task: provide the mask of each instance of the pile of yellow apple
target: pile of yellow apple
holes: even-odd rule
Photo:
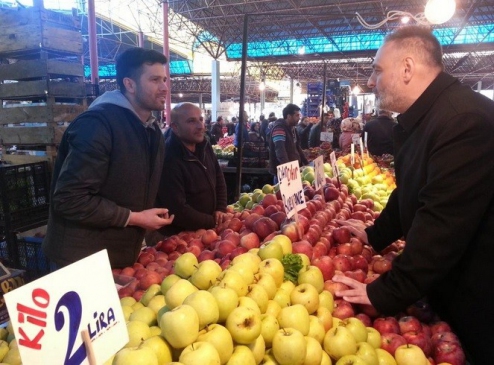
[[[224,270],[213,260],[206,260],[199,263],[192,253],[184,253],[174,263],[174,273],[166,277],[161,284],[152,284],[138,303],[133,297],[121,297],[121,304],[126,318],[130,342],[105,364],[116,365],[155,365],[174,364],[195,365],[226,364],[232,365],[279,364],[326,364],[383,365],[387,364],[408,365],[429,365],[428,361],[421,349],[413,345],[403,345],[397,349],[394,356],[381,348],[381,335],[375,328],[365,326],[358,318],[353,317],[343,320],[332,316],[334,305],[333,295],[324,288],[323,275],[317,267],[311,266],[307,257],[300,253],[301,268],[294,282],[285,279],[285,267],[279,259],[279,251],[292,256],[290,239],[279,239],[235,257],[228,268]]]

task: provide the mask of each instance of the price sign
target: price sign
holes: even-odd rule
[[[320,136],[320,140],[322,141],[331,142],[333,141],[333,132],[321,132]]]
[[[315,184],[315,189],[316,191],[320,190],[325,183],[325,179],[324,164],[323,156],[319,156],[314,160]]]
[[[333,171],[333,176],[339,177],[339,170],[336,161],[336,156],[334,150],[330,155],[330,160]]]
[[[351,163],[353,167],[355,163],[355,145],[353,142],[351,145]]]
[[[364,157],[364,150],[362,138],[360,136],[359,141],[360,151],[361,153],[362,163],[363,165]]]
[[[364,143],[366,148],[368,148],[368,143],[367,145],[368,137],[368,132],[365,132],[364,135]]]
[[[5,298],[23,364],[56,364],[71,365],[102,364],[125,345],[129,340],[125,320],[113,279],[107,252],[103,250],[86,258],[8,293]],[[87,339],[85,344],[83,340],[83,334]]]
[[[288,218],[290,218],[298,211],[306,207],[305,197],[304,195],[299,165],[298,161],[293,161],[277,166],[277,175],[284,208]]]
[[[352,135],[352,143],[356,145],[359,143],[359,139],[361,138],[361,135],[357,133],[353,134]]]

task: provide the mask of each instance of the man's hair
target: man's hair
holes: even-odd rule
[[[392,114],[392,112],[384,109],[379,109],[378,114],[378,115],[382,115],[391,116]]]
[[[283,118],[285,119],[289,116],[287,115],[292,115],[296,112],[301,110],[300,107],[295,104],[289,104],[282,110]]]
[[[437,38],[434,36],[429,28],[422,26],[410,25],[399,28],[385,37],[384,43],[395,42],[399,45],[399,48],[408,50],[415,55],[419,55],[425,63],[429,64],[430,66],[444,68],[442,60],[442,48]]]
[[[177,124],[180,119],[180,116],[184,115],[184,109],[190,108],[191,106],[193,107],[197,107],[198,109],[198,106],[192,103],[188,102],[183,102],[178,104],[171,110],[170,117],[171,124]]]
[[[137,47],[126,50],[119,55],[116,61],[116,72],[117,84],[122,92],[126,91],[123,81],[126,77],[136,80],[141,76],[144,64],[152,65],[156,63],[165,64],[167,63],[167,59],[163,54],[156,51]]]

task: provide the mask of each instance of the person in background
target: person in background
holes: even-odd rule
[[[300,141],[295,127],[300,119],[300,107],[294,104],[288,104],[283,110],[283,118],[278,119],[274,124],[270,135],[269,146],[269,172],[274,176],[276,182],[277,170],[277,166],[292,161],[298,160],[300,166],[308,165],[308,161],[304,154],[300,145]]]
[[[235,126],[235,132],[234,141],[233,143],[235,147],[239,147],[239,139],[240,129],[242,129],[242,142],[247,142],[249,138],[249,133],[247,127],[248,117],[246,112],[244,110],[244,115],[241,128],[240,127],[241,122],[237,122]]]
[[[354,128],[355,118],[346,118],[342,120],[341,125],[341,133],[339,137],[339,146],[343,154],[344,153],[350,153],[351,147],[353,140]]]
[[[362,131],[362,138],[365,142],[365,135],[367,132],[367,148],[369,153],[376,156],[381,156],[385,154],[393,154],[393,129],[396,124],[395,120],[392,117],[392,112],[383,109],[379,109],[378,116],[365,124]]]
[[[163,110],[167,93],[165,65],[167,61],[164,55],[158,52],[141,48],[131,48],[122,53],[116,60],[117,82],[120,90],[105,93],[94,101],[87,111],[78,116],[67,128],[62,139],[55,164],[51,189],[50,210],[46,236],[42,245],[45,255],[58,267],[65,266],[106,248],[112,268],[121,268],[134,265],[142,246],[146,229],[157,229],[170,224],[173,218],[164,207],[153,208],[160,181],[164,157],[164,139],[160,129],[152,115],[152,111]]]
[[[201,111],[199,107],[191,103],[184,102],[176,105],[171,112],[171,124],[172,132],[166,143],[164,164],[156,204],[158,206],[166,205],[171,213],[175,215],[174,222],[158,231],[165,237],[186,230],[208,229],[213,228],[221,221],[223,214],[226,210],[226,199],[227,195],[225,179],[211,146],[204,136],[204,125],[201,119]]]
[[[334,108],[333,113],[334,117],[333,119],[329,121],[329,127],[333,132],[333,139],[332,146],[333,150],[339,149],[340,148],[339,143],[339,138],[341,134],[341,124],[342,120],[341,115],[339,108]]]
[[[236,127],[238,123],[238,121],[236,117],[232,117],[231,121],[227,123],[227,130],[226,132],[228,136],[231,136],[235,134]]]
[[[260,136],[264,139],[262,140],[266,140],[266,131],[269,121],[265,118],[264,114],[261,114],[259,119],[260,127]]]
[[[491,261],[494,256],[494,191],[491,184],[494,179],[494,161],[492,154],[494,143],[494,102],[444,72],[441,45],[428,27],[404,26],[389,34],[375,56],[368,85],[375,93],[378,108],[400,113],[397,125],[394,130],[396,185],[385,208],[371,227],[366,228],[355,221],[338,222],[350,226],[352,232],[380,252],[395,240],[404,237],[406,244],[402,252],[394,260],[390,270],[368,285],[337,275],[332,280],[348,285],[350,289],[337,292],[337,296],[353,303],[372,305],[383,315],[393,315],[405,310],[408,306],[425,297],[438,316],[449,324],[458,336],[467,355],[468,363],[476,365],[490,365],[494,358],[494,333],[492,329],[494,314],[491,298],[494,298],[494,272]]]
[[[261,136],[260,135],[260,123],[258,122],[253,122],[250,127],[250,129],[248,135],[248,141],[251,142],[262,142],[263,140]]]
[[[323,119],[318,122],[311,130],[309,136],[309,143],[308,141],[309,148],[319,147],[320,146],[322,142],[320,138],[321,136],[321,132],[326,132],[328,127],[329,122],[333,117],[334,119],[334,114],[330,111],[328,112],[327,112],[323,115]]]
[[[297,125],[296,129],[300,139],[300,145],[302,149],[308,149],[309,147],[309,138],[310,132],[314,124],[310,122],[308,117],[302,117],[298,124]]]
[[[223,125],[223,118],[222,116],[218,116],[216,121],[211,127],[211,134],[210,132],[211,138],[211,144],[214,145],[218,143],[221,138],[223,138],[223,131],[222,133]]]

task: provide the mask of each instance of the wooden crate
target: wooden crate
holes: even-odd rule
[[[0,54],[6,58],[17,58],[26,57],[28,54],[39,51],[40,49],[64,54],[82,54],[83,50],[83,45],[82,36],[80,32],[80,22],[76,17],[45,9],[37,7],[31,7],[19,9],[8,9],[0,8]]]

